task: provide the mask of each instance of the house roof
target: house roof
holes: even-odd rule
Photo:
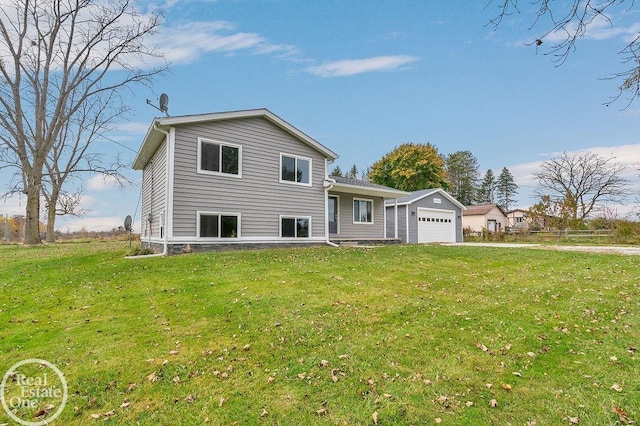
[[[208,122],[245,118],[262,117],[274,124],[306,144],[317,150],[331,161],[337,159],[338,155],[334,152],[265,108],[259,109],[189,115],[169,117],[158,117],[153,120],[147,132],[133,164],[134,170],[142,170],[150,160],[165,138],[165,134],[172,126]]]
[[[431,188],[412,192],[407,196],[398,199],[397,201],[398,205],[412,204],[413,203],[431,195],[438,193],[451,201],[452,203],[461,208],[461,210],[466,210],[467,208],[450,194],[444,190],[440,188]],[[394,204],[392,200],[385,202],[389,205]]]
[[[331,190],[335,192],[346,192],[359,195],[372,196],[376,196],[386,198],[396,198],[406,196],[408,192],[399,190],[362,180],[352,178],[337,176],[330,176],[326,184],[331,185]]]
[[[484,215],[490,212],[494,208],[498,208],[502,214],[506,216],[504,212],[500,206],[496,204],[485,204],[481,205],[468,206],[466,211],[462,214],[466,216],[479,215]]]

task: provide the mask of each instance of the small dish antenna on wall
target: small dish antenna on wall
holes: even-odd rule
[[[165,114],[167,116],[169,116],[168,111],[168,107],[169,99],[167,94],[163,92],[160,96],[159,101],[159,106],[155,106],[149,99],[146,99],[146,103],[151,106]]]
[[[132,225],[132,217],[129,215],[127,215],[124,221],[124,229],[128,232],[129,236],[129,246],[131,249],[131,234],[133,230]]]

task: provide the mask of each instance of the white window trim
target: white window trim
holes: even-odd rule
[[[202,211],[197,211],[196,224],[196,237],[198,240],[213,241],[232,241],[237,240],[241,238],[241,213],[233,212],[224,212]],[[237,217],[237,234],[235,238],[225,237],[200,237],[200,223],[202,215],[206,216],[210,216],[215,215],[219,216],[219,232],[221,227],[220,218],[222,216],[233,216]]]
[[[313,177],[313,163],[311,158],[306,157],[298,155],[285,153],[281,152],[280,154],[279,171],[279,182],[281,183],[302,186],[312,187]],[[298,182],[294,181],[284,180],[282,178],[282,166],[283,156],[289,157],[295,159],[295,166],[297,171],[297,160],[301,159],[309,162],[309,183]]]
[[[352,201],[352,220],[354,225],[373,225],[374,223],[375,209],[374,211],[375,206],[374,199],[358,198],[354,197]],[[365,222],[355,221],[354,213],[354,205],[355,201],[360,201],[371,202],[372,206],[371,213],[371,222]]]
[[[312,236],[312,217],[304,215],[279,215],[279,237],[285,240],[293,240],[310,239]],[[309,237],[282,237],[282,219],[295,219],[296,221],[299,219],[308,219],[309,227]],[[297,233],[297,225],[296,227],[296,235]]]
[[[237,178],[242,178],[242,161],[243,155],[242,150],[242,146],[235,144],[212,139],[197,137],[197,173],[211,175],[228,177]],[[222,147],[226,146],[234,148],[238,148],[238,174],[235,174],[205,170],[201,168],[201,148],[203,143],[206,143],[220,145],[220,168],[222,168]]]
[[[336,207],[337,213],[337,231],[335,235],[340,235],[340,221],[341,223],[340,216],[340,206],[341,202],[340,197],[339,195],[330,194],[327,198],[332,197],[337,199]],[[329,221],[327,217],[327,219],[327,224]],[[327,210],[327,215],[328,213],[328,208]]]

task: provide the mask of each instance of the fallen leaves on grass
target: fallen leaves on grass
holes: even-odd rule
[[[506,383],[502,383],[501,385],[504,390],[508,391],[512,391],[512,387],[511,385]]]
[[[495,408],[498,406],[498,403],[496,399],[492,399],[489,403],[490,407]]]
[[[326,408],[322,408],[316,411],[316,415],[320,416],[324,416],[328,414],[328,410]]]
[[[263,408],[261,413],[260,416],[261,417],[266,417],[268,414],[267,410]]]
[[[374,425],[377,425],[378,423],[378,412],[376,411],[374,411],[373,415],[372,413],[372,418]]]
[[[476,347],[484,352],[490,352],[488,348],[484,344],[478,343],[476,343]]]
[[[155,370],[154,372],[150,374],[147,376],[147,380],[152,383],[154,383],[161,379],[160,378],[156,373]]]
[[[580,423],[581,420],[580,417],[570,417],[569,416],[568,421],[573,424],[577,424]]]
[[[633,422],[630,418],[629,416],[622,408],[615,405],[612,405],[612,409],[615,414],[617,414],[620,421],[623,425],[633,424]]]
[[[622,392],[623,390],[621,386],[619,384],[615,383],[611,386],[611,389],[617,392]]]
[[[43,416],[51,411],[51,410],[56,407],[52,404],[49,404],[47,405],[34,414],[34,418],[37,418]]]

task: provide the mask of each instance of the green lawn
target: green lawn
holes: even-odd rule
[[[32,248],[0,246],[0,375],[21,359],[40,358],[53,362],[65,375],[70,390],[67,406],[55,424],[175,425],[180,424],[452,424],[624,424],[640,417],[640,257],[484,247],[406,245],[366,249],[304,248],[182,255],[165,258],[123,259],[128,247],[123,241],[61,244]],[[0,423],[14,424],[0,407]]]

